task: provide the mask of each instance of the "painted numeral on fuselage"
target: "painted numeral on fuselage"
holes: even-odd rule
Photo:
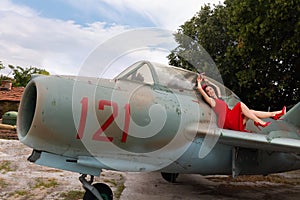
[[[87,97],[83,97],[83,99],[81,101],[82,106],[81,107],[81,114],[79,126],[77,135],[77,139],[82,139],[86,123],[87,116],[88,104],[88,99]]]
[[[112,142],[114,138],[112,137],[107,137],[102,135],[102,134],[113,122],[118,115],[118,105],[116,102],[105,100],[99,100],[98,110],[104,110],[104,106],[108,106],[112,107],[112,113],[109,117],[93,135],[92,138],[93,140],[107,142]],[[77,139],[81,139],[83,138],[84,130],[86,125],[88,110],[88,99],[87,97],[83,97],[81,101],[81,106],[82,104],[81,110],[81,114],[79,126],[78,128]],[[130,122],[130,104],[126,104],[124,108],[125,110],[125,118],[124,125],[121,142],[125,143],[127,140],[128,133]]]
[[[123,132],[121,142],[124,142],[125,143],[127,139],[128,133],[130,122],[130,117],[131,119],[130,112],[130,104],[126,104],[124,108],[125,108],[125,120]]]
[[[100,100],[98,110],[104,110],[104,106],[111,106],[113,110],[113,112],[110,116],[98,130],[97,130],[93,136],[93,140],[109,142],[107,141],[113,141],[113,137],[109,137],[101,136],[102,133],[111,125],[115,118],[118,114],[118,106],[115,102],[104,100]]]

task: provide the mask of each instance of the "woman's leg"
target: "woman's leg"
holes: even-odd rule
[[[279,114],[283,112],[282,110],[278,111],[269,112],[261,111],[251,110],[257,117],[262,119],[264,118],[268,118],[273,117],[277,114]]]
[[[267,118],[274,117],[276,114],[281,112],[282,111],[268,112],[263,111],[249,110],[259,118],[264,119],[262,118]]]
[[[245,104],[241,102],[241,108],[242,112],[244,115],[246,117],[253,120],[253,121],[257,122],[261,124],[265,124],[267,122],[265,122],[258,117],[255,113],[256,112],[254,112],[248,108]]]

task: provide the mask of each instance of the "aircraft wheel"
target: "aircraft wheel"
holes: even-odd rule
[[[165,173],[161,172],[162,177],[167,181],[171,183],[175,183],[177,178],[179,174],[177,173]]]
[[[95,183],[97,184],[93,184],[93,185],[97,190],[100,194],[103,200],[113,200],[113,195],[112,191],[109,186],[103,183]],[[88,190],[87,190],[84,195],[83,200],[97,200],[97,198]]]

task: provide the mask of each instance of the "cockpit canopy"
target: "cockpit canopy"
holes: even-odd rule
[[[172,89],[176,89],[193,90],[195,78],[197,75],[196,73],[186,70],[167,65],[146,61],[139,61],[129,67],[116,77],[115,79],[119,79],[133,81],[151,85],[160,85]]]
[[[136,82],[141,84],[150,85],[156,85],[167,88],[175,92],[177,91],[184,92],[193,91],[195,88],[195,82],[198,74],[194,72],[168,65],[165,65],[153,62],[145,61],[140,61],[135,63],[126,69],[115,78],[117,80],[124,80]],[[222,97],[229,105],[234,104],[239,101],[239,98],[230,90],[223,85],[216,81],[210,78],[206,78],[220,88]]]

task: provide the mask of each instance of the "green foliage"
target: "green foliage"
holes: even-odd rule
[[[61,197],[65,200],[75,200],[82,199],[84,195],[84,193],[86,192],[77,190],[73,190],[71,191],[65,192],[60,195],[60,197]]]
[[[0,61],[0,70],[4,69],[5,68],[2,63],[2,61]]]
[[[36,182],[34,186],[33,185],[34,190],[36,188],[49,188],[56,187],[58,184],[56,179],[52,178],[44,179],[46,178],[36,178],[35,180]]]
[[[10,78],[4,75],[0,74],[0,84],[2,84],[2,80],[10,80]],[[1,60],[0,62],[0,70],[4,69],[5,67],[2,62]]]
[[[1,189],[5,188],[9,185],[6,181],[5,179],[1,178],[0,179],[0,187]]]
[[[35,74],[50,75],[50,74],[48,71],[34,67],[26,68],[25,69],[19,66],[16,67],[12,65],[8,65],[8,66],[12,71],[13,77],[14,77],[13,79],[8,76],[10,75],[0,75],[0,82],[1,84],[2,80],[12,80],[13,82],[13,86],[17,86],[17,87],[21,86],[25,87],[28,82],[30,81],[31,75]],[[0,70],[4,69],[5,67],[0,60]]]
[[[27,68],[25,68],[25,69],[19,66],[15,67],[15,66],[10,65],[8,66],[13,72],[14,80],[13,85],[18,87],[21,86],[25,87],[30,80],[31,76],[31,75],[36,74],[49,75],[49,71],[48,73],[46,70],[33,67]]]
[[[300,98],[300,60],[299,55],[300,51],[299,8],[299,0],[293,0],[287,1],[283,0],[225,0],[224,5],[218,5],[212,8],[208,5],[204,6],[193,18],[183,24],[175,35],[176,41],[180,44],[180,48],[175,49],[169,56],[170,64],[186,68],[190,68],[180,56],[181,52],[189,52],[192,56],[196,50],[186,49],[187,45],[180,39],[182,34],[188,35],[204,47],[214,60],[221,74],[225,85],[227,86],[240,96],[242,100],[252,108],[261,109],[266,109],[270,106],[272,110],[281,108],[284,104],[288,105],[292,105],[298,102]],[[209,71],[208,75],[212,75]]]
[[[15,171],[15,167],[12,166],[12,162],[7,160],[3,160],[5,161],[1,161],[0,164],[0,172],[4,174],[11,171]]]
[[[16,195],[21,196],[28,196],[29,195],[29,191],[23,190],[16,190],[15,193]]]

